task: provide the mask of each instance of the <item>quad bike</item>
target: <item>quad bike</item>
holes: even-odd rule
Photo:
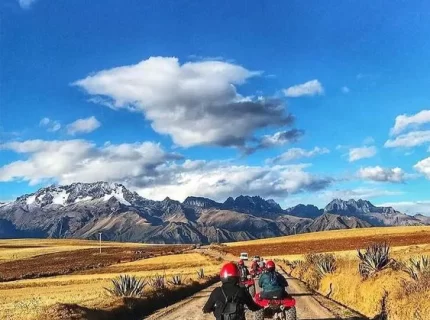
[[[266,318],[276,320],[297,320],[295,304],[296,304],[295,299],[290,296],[282,297],[278,298],[274,297],[270,299],[261,298],[260,293],[257,293],[254,298],[254,301],[259,305],[264,308],[254,313],[254,320],[262,320]]]
[[[252,297],[254,297],[256,292],[255,285],[255,280],[250,276],[248,276],[247,279],[241,280],[240,282],[240,286],[245,287]]]

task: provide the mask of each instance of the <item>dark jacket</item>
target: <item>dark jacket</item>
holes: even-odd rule
[[[227,297],[234,297],[237,293],[237,299],[239,304],[247,306],[249,310],[254,311],[260,310],[262,308],[255,303],[248,291],[244,288],[239,286],[235,283],[232,282],[222,283],[222,288]],[[225,298],[221,290],[221,287],[216,287],[212,292],[208,300],[203,308],[203,313],[208,313],[213,312],[216,319],[221,319],[221,314],[223,310],[225,302]],[[243,315],[243,319],[245,319],[245,315]]]
[[[241,266],[239,267],[240,275],[240,279],[243,280],[247,279],[247,277],[249,274],[248,268],[245,266]]]
[[[260,276],[259,283],[260,288],[265,292],[273,292],[281,290],[285,290],[283,289],[288,286],[287,280],[280,274],[278,272],[274,271],[272,272],[268,272],[264,273]]]

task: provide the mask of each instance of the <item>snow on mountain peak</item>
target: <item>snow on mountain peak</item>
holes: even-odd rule
[[[133,193],[126,189],[122,184],[103,182],[97,182],[95,183],[74,183],[70,185],[58,186],[53,185],[39,190],[35,193],[22,196],[17,199],[17,201],[21,201],[28,205],[37,205],[41,206],[50,205],[59,205],[63,206],[76,203],[95,200],[100,200],[107,201],[113,197],[117,199],[121,204],[130,205],[130,201],[138,200],[140,197],[135,193]]]

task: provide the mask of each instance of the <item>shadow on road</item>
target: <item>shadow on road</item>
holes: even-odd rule
[[[303,293],[292,293],[289,295],[293,297],[304,296],[311,296],[315,295],[312,293],[307,292]]]

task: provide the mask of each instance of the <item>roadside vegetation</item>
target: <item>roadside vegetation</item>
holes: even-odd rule
[[[357,250],[354,255],[352,252],[345,253],[307,254],[296,260],[288,260],[284,259],[278,260],[289,274],[304,281],[310,288],[371,318],[386,314],[390,320],[424,320],[430,312],[430,245],[414,246],[398,249],[394,253],[388,243],[373,243],[366,248]]]

